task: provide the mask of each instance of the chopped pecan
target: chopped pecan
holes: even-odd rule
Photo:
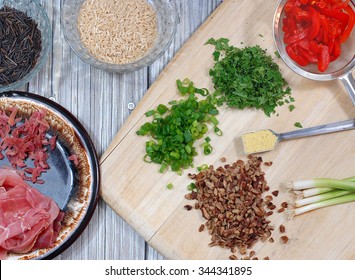
[[[195,179],[196,190],[185,196],[188,199],[196,199],[195,208],[200,210],[203,217],[207,220],[205,226],[211,236],[211,242],[208,246],[218,246],[231,249],[233,254],[238,250],[242,255],[260,239],[269,238],[271,234],[272,228],[267,216],[272,214],[272,211],[265,211],[266,203],[263,199],[263,193],[269,189],[265,178],[265,174],[260,168],[262,160],[261,157],[249,156],[247,162],[240,160],[232,164],[226,164],[216,169],[212,166],[195,175],[189,175]],[[273,207],[272,203],[268,201],[268,207]]]
[[[190,205],[185,205],[184,208],[188,211],[192,210],[193,207]]]

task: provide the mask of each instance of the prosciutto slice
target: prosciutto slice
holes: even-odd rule
[[[60,211],[57,205],[52,199],[45,196],[36,189],[27,185],[25,181],[13,170],[0,168],[0,259],[5,259],[8,252],[21,253],[27,253],[33,250],[43,248],[49,248],[57,239],[64,213]]]

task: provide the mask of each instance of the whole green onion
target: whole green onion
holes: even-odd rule
[[[324,207],[355,201],[355,177],[350,177],[342,180],[325,178],[319,178],[311,180],[306,180],[294,182],[289,182],[283,183],[287,188],[295,192],[297,196],[293,204],[294,208],[288,211],[291,217]]]

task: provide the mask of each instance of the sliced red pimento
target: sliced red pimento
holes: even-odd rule
[[[67,158],[71,161],[73,161],[74,165],[77,166],[79,164],[78,159],[78,157],[74,154],[73,154]]]
[[[319,71],[324,72],[328,67],[330,62],[336,60],[341,54],[341,44],[345,42],[349,37],[355,25],[355,13],[348,0],[288,0],[284,8],[286,16],[282,21],[283,25],[282,30],[284,33],[284,41],[287,46],[286,51],[290,57],[297,63],[302,66],[312,63],[317,64]],[[305,40],[308,40],[309,45],[306,45]]]
[[[312,40],[315,38],[316,38],[320,31],[321,24],[320,17],[320,13],[315,9],[311,6],[307,6],[306,8],[309,13],[312,20],[312,21],[309,28],[310,28],[308,34],[307,39],[311,41]]]
[[[350,6],[348,6],[343,9],[348,13],[349,16],[349,20],[347,25],[343,33],[340,38],[340,42],[342,43],[346,41],[350,35],[351,32],[354,26],[355,22],[355,14],[353,10]]]
[[[49,155],[47,151],[47,145],[52,150],[56,147],[56,136],[50,137],[48,134],[50,127],[45,118],[46,114],[46,110],[40,110],[33,112],[31,116],[22,120],[22,118],[16,117],[18,110],[15,108],[9,108],[9,116],[4,112],[0,111],[0,159],[2,159],[6,156],[13,168],[18,169],[22,175],[23,179],[37,183],[44,183],[38,177],[49,168],[47,161]],[[27,166],[27,160],[29,159],[33,161],[33,166]]]
[[[297,62],[299,65],[303,66],[307,66],[309,63],[301,56],[297,53],[295,51],[292,47],[293,46],[290,45],[286,46],[286,51],[290,58]]]
[[[320,48],[320,52],[318,56],[318,62],[319,60],[318,66],[318,70],[321,72],[323,72],[328,68],[330,61],[329,47],[324,45],[320,45],[319,48]]]

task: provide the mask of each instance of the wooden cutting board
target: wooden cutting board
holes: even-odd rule
[[[296,108],[291,113],[286,106],[277,108],[278,116],[267,117],[263,112],[251,109],[243,110],[222,109],[218,117],[223,136],[210,135],[214,149],[213,153],[208,156],[200,155],[195,160],[195,167],[204,164],[222,165],[220,159],[225,156],[230,164],[239,159],[246,159],[241,147],[240,136],[242,132],[268,128],[278,132],[284,132],[296,129],[294,123],[299,122],[306,127],[348,119],[355,117],[355,111],[345,90],[339,81],[319,82],[308,80],[293,73],[283,62],[274,55],[275,49],[272,37],[272,23],[277,1],[249,0],[231,0],[223,2],[181,49],[155,82],[129,117],[101,159],[102,184],[101,193],[102,197],[114,211],[129,223],[152,246],[168,259],[227,259],[230,254],[229,249],[209,248],[210,237],[206,231],[198,232],[199,226],[205,222],[198,210],[186,211],[183,206],[190,203],[183,196],[188,192],[186,186],[191,182],[186,175],[190,172],[196,173],[196,169],[186,170],[181,177],[170,171],[163,174],[158,173],[159,165],[145,163],[143,159],[147,138],[137,136],[136,132],[148,119],[144,113],[162,103],[166,104],[170,101],[180,98],[174,85],[177,79],[191,78],[197,87],[213,88],[208,72],[213,65],[212,54],[214,48],[203,44],[210,38],[229,38],[232,44],[238,46],[254,45],[258,44],[268,52],[280,66],[283,74],[292,89]],[[273,235],[275,242],[258,242],[253,248],[259,258],[267,256],[271,259],[355,259],[355,202],[322,209],[288,220],[284,213],[271,215],[271,221],[276,229]],[[308,179],[320,177],[342,178],[354,176],[355,150],[354,138],[355,131],[346,131],[339,133],[313,137],[280,143],[274,151],[262,154],[263,160],[273,162],[272,166],[263,168],[272,191],[280,188],[280,195],[274,200],[277,205],[288,199],[290,195],[279,186],[284,181]],[[287,244],[281,244],[278,228],[280,224],[286,225],[286,233],[290,240]],[[171,190],[165,189],[168,183],[172,183],[175,187]]]

